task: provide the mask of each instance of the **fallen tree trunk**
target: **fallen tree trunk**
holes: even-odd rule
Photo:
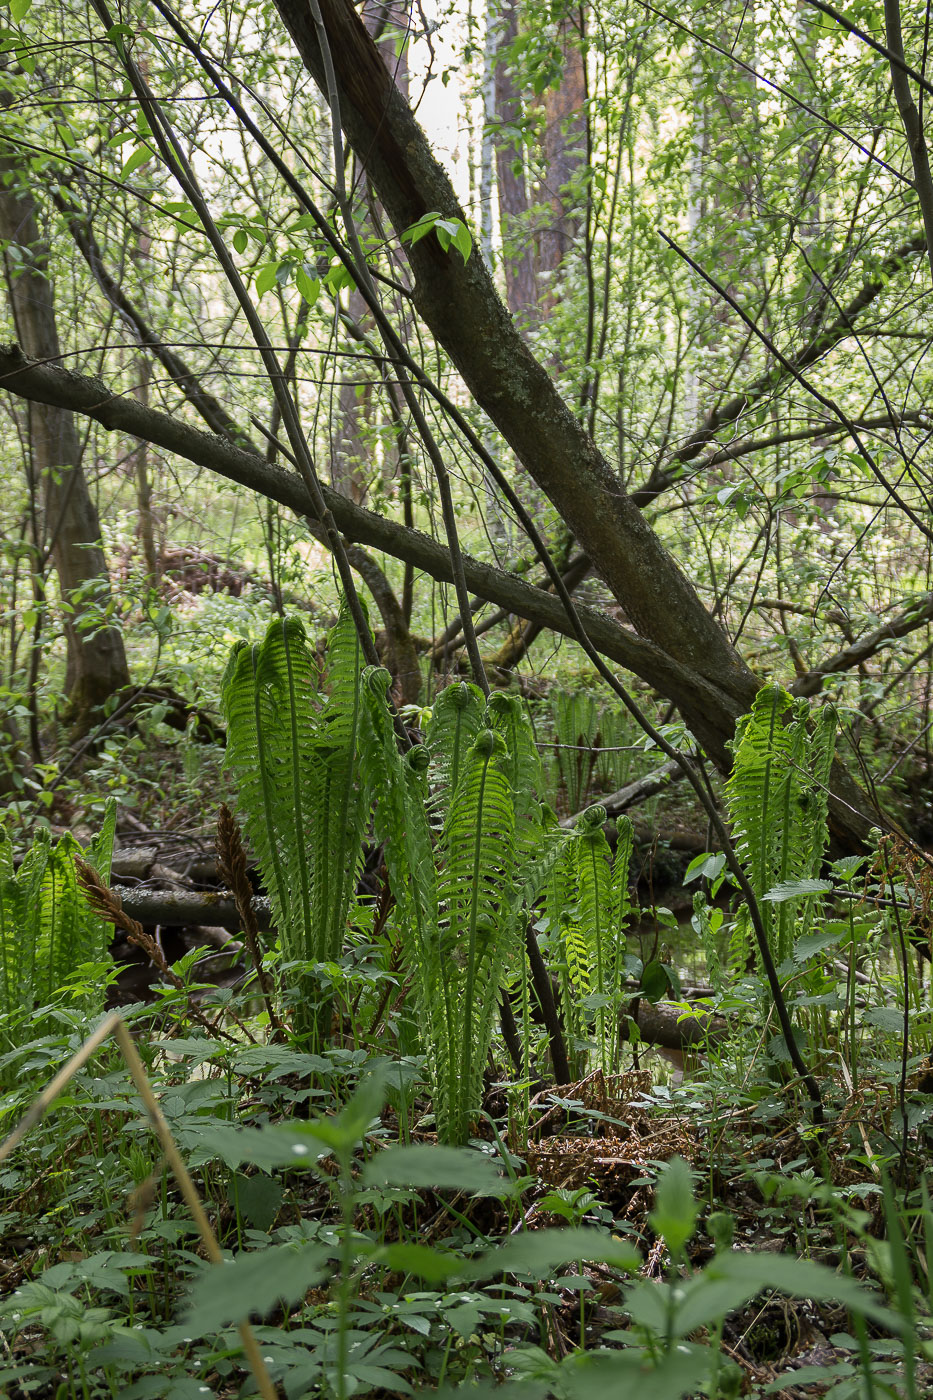
[[[115,885],[111,892],[119,898],[124,912],[143,925],[187,926],[192,925],[218,927],[230,930],[240,930],[241,922],[232,893],[225,890],[211,892],[170,889],[149,889]],[[251,902],[260,931],[269,931],[272,927],[272,914],[268,898],[257,897]]]

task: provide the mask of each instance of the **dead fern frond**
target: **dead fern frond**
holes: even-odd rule
[[[239,827],[228,806],[222,802],[218,813],[216,846],[221,875],[233,894],[239,916],[245,944],[258,979],[271,1026],[278,1032],[283,1026],[274,1009],[272,981],[262,963],[258,926],[252,904],[253,891],[248,876],[247,860]]]
[[[106,922],[125,931],[129,942],[141,948],[166,981],[176,989],[184,993],[189,1016],[213,1036],[229,1040],[235,1039],[221,1029],[206,1016],[186,989],[183,979],[170,967],[158,942],[135,920],[123,910],[118,896],[106,886],[93,866],[76,854],[74,860],[79,884],[89,905],[98,916]]]

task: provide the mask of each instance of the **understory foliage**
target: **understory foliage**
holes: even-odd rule
[[[235,778],[246,827],[279,929],[285,959],[315,966],[340,958],[357,884],[370,803],[358,777],[361,654],[358,636],[345,607],[328,637],[323,673],[298,619],[275,619],[261,644],[235,647],[222,681],[222,700],[228,728],[227,763]],[[301,1033],[326,1039],[331,1012],[326,997],[322,1002],[313,980],[304,975],[297,990],[296,1015]]]
[[[80,893],[73,857],[82,855],[106,881],[109,877],[116,821],[116,803],[109,803],[99,835],[84,848],[69,832],[53,845],[47,833],[40,831],[17,870],[10,836],[0,831],[0,1038],[15,1043],[29,1032],[29,1019],[37,1006],[47,1008],[83,965],[110,962],[111,928],[94,914]],[[105,983],[97,973],[75,993],[79,1007],[90,1016],[102,1008]]]
[[[439,695],[422,747],[398,754],[385,702],[388,674],[376,671],[368,676],[367,712],[377,745],[369,771],[374,787],[377,836],[384,842],[386,863],[396,906],[392,922],[414,979],[417,1005],[430,1065],[438,1134],[442,1141],[464,1143],[474,1129],[501,986],[516,957],[516,847],[527,839],[516,827],[523,804],[509,778],[517,776],[513,760],[518,744],[513,728],[513,754],[493,724],[506,718],[520,726],[519,714],[484,708],[481,692],[466,683],[456,683]]]
[[[631,823],[623,818],[618,821],[615,851],[611,850],[605,834],[606,809],[595,805],[580,815],[571,833],[563,842],[544,885],[544,925],[564,952],[559,962],[562,1012],[566,1023],[579,1047],[585,1047],[591,1034],[595,1043],[591,1061],[607,1075],[619,1064],[622,988],[626,966],[625,928],[631,909],[628,884],[633,835]],[[585,1070],[587,1061],[578,1052],[578,1068]]]
[[[833,706],[822,706],[812,718],[807,701],[796,701],[779,685],[766,685],[758,693],[751,711],[737,724],[733,770],[725,789],[727,807],[735,835],[736,848],[758,900],[769,946],[778,964],[791,954],[795,941],[809,932],[821,892],[829,887],[819,878],[828,838],[829,777],[835,749],[837,718]],[[748,920],[744,918],[737,926],[733,950],[738,959],[750,953]]]
[[[500,693],[485,702],[478,687],[459,681],[439,693],[421,743],[401,752],[387,702],[388,671],[364,667],[348,612],[341,609],[320,670],[299,621],[275,620],[260,645],[234,649],[222,690],[229,731],[227,764],[235,776],[247,831],[270,895],[286,962],[302,967],[293,995],[295,1028],[321,1049],[329,1040],[331,1005],[320,989],[320,971],[339,960],[346,933],[354,921],[355,889],[369,813],[384,857],[392,901],[385,932],[398,943],[413,985],[421,1040],[430,1069],[438,1136],[443,1142],[464,1143],[474,1131],[500,998],[518,992],[527,1070],[529,1005],[522,932],[544,890],[546,919],[564,945],[563,1007],[583,1064],[590,1044],[594,1063],[608,1073],[617,1066],[632,827],[622,820],[614,858],[603,832],[605,812],[594,807],[567,833],[539,799],[544,777],[530,720],[520,698]],[[317,1020],[308,1021],[308,1007],[318,1005]]]
[[[527,1400],[587,1400],[594,1388],[678,1400],[701,1394],[729,1400],[754,1376],[755,1394],[817,1381],[837,1400],[884,1394],[919,1400],[929,1380],[931,1289],[913,1236],[933,1248],[926,1188],[898,1194],[884,1175],[873,1101],[863,1096],[858,1152],[875,1143],[870,1159],[845,1150],[846,1108],[817,1133],[757,1082],[738,1095],[734,1076],[744,1057],[775,1063],[744,1014],[760,1008],[761,984],[742,1002],[734,986],[718,1008],[743,1013],[692,1087],[647,1090],[643,1070],[627,1077],[620,1029],[629,997],[660,997],[663,963],[631,955],[633,826],[621,817],[610,842],[604,807],[594,806],[563,827],[539,796],[545,779],[525,702],[457,681],[438,695],[418,743],[395,722],[386,670],[363,666],[350,619],[341,611],[319,662],[300,623],[276,619],[259,645],[235,649],[225,679],[230,768],[280,936],[275,968],[285,1029],[259,1013],[252,988],[194,1005],[191,955],[159,1007],[129,1010],[159,1101],[161,1150],[179,1150],[208,1205],[227,1261],[219,1271],[185,1240],[193,1228],[150,1144],[124,1069],[105,1045],[94,1066],[72,1067],[73,1095],[0,1172],[19,1195],[8,1225],[34,1196],[44,1218],[74,1218],[68,1252],[41,1251],[0,1309],[0,1385],[84,1400],[179,1400],[241,1387],[247,1366],[264,1397],[410,1394],[428,1382],[510,1384]],[[801,988],[794,1006],[812,1049],[818,1030],[872,1094],[855,1027],[889,1030],[890,1008],[856,1001],[854,970],[867,936],[820,905],[855,877],[856,864],[836,862],[825,879],[826,782],[836,723],[830,707],[815,716],[772,686],[741,724],[727,798],[742,861],[765,911],[771,949]],[[34,961],[5,967],[0,1025],[37,1037],[2,1056],[4,1067],[59,1061],[80,1047],[80,1035],[50,1026],[46,1010],[77,958],[106,957],[106,938],[79,895],[72,868],[78,844],[68,837],[55,847],[41,839],[18,866],[4,843],[2,951],[9,960],[16,921],[32,921]],[[524,943],[528,923],[543,936],[579,1082],[558,1087],[541,1117],[514,1095],[506,1125],[482,1114],[487,1070],[503,1061],[495,1030],[502,998],[518,1009],[525,1076],[539,1075]],[[331,994],[331,972],[366,932],[376,975],[410,991],[417,1055],[386,1016],[375,1052],[345,1038],[354,1007]],[[763,1308],[753,1301],[764,1288],[806,1301],[807,1323],[834,1333],[818,1365],[776,1373],[746,1362]],[[796,1252],[736,1249],[737,1220],[797,1219]],[[356,892],[364,844],[375,842],[385,863],[380,922]],[[818,1260],[855,1250],[897,1305]],[[106,877],[116,821],[114,806],[84,856]],[[851,965],[846,999],[834,995],[821,954],[839,946]],[[926,1142],[923,1111],[901,1083],[903,1132]],[[594,1107],[585,1090],[593,1079],[635,1092]],[[703,935],[711,951],[723,918],[704,904]],[[541,1124],[559,1110],[560,1136],[542,1136]],[[133,1190],[131,1238],[121,1200]],[[308,1111],[308,1095],[330,1105],[324,1115]],[[7,1105],[26,1098],[12,1080]],[[720,858],[700,857],[711,878]],[[780,1301],[788,1328],[796,1304]],[[847,1186],[834,1184],[830,1153]],[[430,1092],[415,1105],[419,1076]],[[873,910],[861,922],[883,929]]]

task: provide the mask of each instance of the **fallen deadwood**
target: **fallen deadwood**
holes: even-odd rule
[[[684,775],[676,763],[670,762],[610,794],[597,799],[597,804],[605,809],[608,817],[615,817],[662,791],[672,783],[677,781]],[[560,823],[562,827],[572,827],[577,819],[577,814],[563,819]]]
[[[224,890],[211,892],[170,889],[146,889],[117,885],[111,890],[120,900],[124,911],[143,925],[198,926],[239,930],[240,920],[232,894]],[[271,908],[267,899],[258,896],[252,901],[258,928],[266,932],[272,928]]]
[[[144,925],[198,926],[202,929],[240,931],[240,921],[232,895],[227,891],[213,892],[141,889],[114,885],[112,893],[120,899],[122,910]],[[681,1019],[684,1013],[677,1007],[640,1001],[635,1016],[641,1038],[644,1043],[671,1049],[689,1049],[720,1040],[726,1035],[727,1025],[725,1019],[706,1013]],[[269,931],[272,927],[272,916],[269,901],[261,896],[251,902],[260,931]],[[207,941],[216,942],[216,935]]]
[[[681,1007],[661,1003],[653,1004],[643,1000],[638,1003],[634,1018],[643,1043],[674,1050],[702,1048],[709,1044],[721,1042],[728,1033],[729,1026],[725,1018],[706,1012],[685,1017]],[[623,1035],[626,1035],[629,1025],[627,1019],[623,1024]]]

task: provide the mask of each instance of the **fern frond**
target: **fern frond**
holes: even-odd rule
[[[810,923],[819,901],[812,895],[797,895],[776,904],[764,898],[775,886],[817,878],[827,839],[828,782],[835,744],[835,715],[827,706],[818,717],[811,736],[808,729],[809,707],[805,701],[795,704],[781,687],[768,686],[759,691],[751,711],[738,726],[733,772],[726,786],[727,803],[736,834],[736,847],[761,903],[761,912],[769,945],[779,963],[788,957],[795,941]]]
[[[432,765],[429,776],[433,796],[432,807],[445,811],[459,782],[461,765],[471,745],[482,727],[484,705],[482,692],[472,683],[458,682],[449,686],[437,696],[425,734],[425,743],[432,757]]]
[[[550,697],[554,722],[558,771],[564,783],[571,812],[576,812],[580,807],[587,789],[595,760],[594,742],[597,728],[597,712],[594,697],[586,692],[553,690]]]
[[[481,1098],[483,1074],[502,975],[515,931],[508,896],[514,857],[514,794],[504,770],[506,755],[503,740],[490,729],[481,732],[465,757],[440,840],[443,867],[439,879],[438,954],[447,1003],[457,994],[457,1010],[462,1028],[458,1052],[451,1044],[448,1070],[450,1091],[440,1110],[449,1116],[448,1130],[452,1141],[465,1141]]]
[[[235,649],[222,682],[222,699],[228,727],[227,764],[234,772],[246,827],[268,892],[286,956],[314,963],[333,961],[340,955],[362,859],[362,836],[370,805],[359,780],[357,759],[361,717],[360,647],[345,606],[328,639],[328,692],[321,703],[322,677],[301,623],[296,619],[275,619],[259,647]],[[299,996],[301,1030],[310,1030],[306,995]],[[320,1033],[329,1019],[329,1009],[322,1005],[316,1028]]]
[[[86,861],[93,866],[105,884],[109,884],[115,840],[117,811],[117,804],[113,797],[106,802],[103,821],[99,832],[86,846],[84,854]]]
[[[39,892],[50,850],[47,834],[43,832],[37,838],[19,869],[15,871],[12,845],[5,833],[0,836],[0,910],[0,1014],[14,1016],[32,1008],[35,988],[35,964],[39,933]]]

